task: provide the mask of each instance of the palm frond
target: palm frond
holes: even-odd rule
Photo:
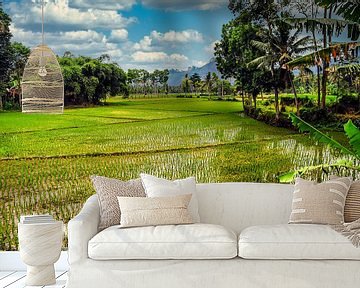
[[[343,153],[349,155],[356,156],[354,152],[350,150],[332,138],[322,132],[292,113],[290,113],[290,115],[293,125],[297,127],[301,132],[305,132],[309,133],[312,138],[319,142],[327,145],[333,148],[337,149]]]
[[[360,23],[360,8],[359,1],[357,0],[315,0],[316,3],[320,5],[325,7],[329,7],[331,6],[334,10],[335,13],[342,16],[346,19],[353,21],[357,23]]]
[[[296,40],[292,45],[294,47],[300,46],[304,46],[309,44],[312,43],[312,39],[311,36],[305,36],[303,37],[302,37]]]
[[[339,65],[334,65],[330,67],[335,71],[339,73],[351,73],[355,74],[356,73],[360,74],[360,63],[351,63],[353,64]]]
[[[348,33],[348,37],[352,39],[353,41],[358,39],[360,31],[360,24],[359,19],[353,18],[355,19],[347,19],[347,20],[328,18],[317,18],[301,17],[296,18],[288,18],[284,21],[291,25],[300,30],[308,32],[313,31],[317,31],[321,30],[323,26],[331,27],[333,32],[338,36],[341,34],[345,27],[347,27]]]
[[[335,51],[339,49],[346,49],[351,45],[355,46],[356,47],[360,46],[360,42],[350,42],[348,43],[337,43],[326,48],[324,48],[314,52],[308,54],[297,58],[287,63],[287,65],[291,68],[293,68],[299,65],[303,65],[310,64],[314,65],[315,61],[319,56],[323,59],[330,58],[330,54],[335,50]]]
[[[251,61],[246,65],[249,67],[253,67],[257,66],[258,67],[265,66],[271,63],[271,56],[267,55],[263,55],[265,56],[261,56]]]
[[[254,40],[250,41],[251,45],[260,50],[264,52],[269,52],[270,48],[270,47],[269,43],[265,43],[260,41]]]

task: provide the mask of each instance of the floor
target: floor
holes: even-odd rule
[[[66,273],[68,273],[65,271],[57,271],[56,274],[56,284],[48,286],[26,286],[25,284],[25,280],[26,272],[24,271],[0,271],[0,288],[36,288],[44,287],[49,288],[61,288],[65,287],[67,277]]]

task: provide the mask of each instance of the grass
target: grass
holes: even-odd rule
[[[17,250],[17,224],[20,214],[49,213],[66,222],[77,214],[87,197],[95,193],[88,177],[95,174],[124,179],[137,178],[140,172],[145,172],[168,178],[179,178],[194,175],[201,182],[249,181],[260,182],[278,182],[278,174],[303,165],[327,162],[339,156],[322,146],[317,146],[308,138],[289,130],[273,127],[244,116],[240,102],[210,101],[203,99],[159,99],[124,100],[119,98],[114,98],[102,107],[66,109],[64,115],[23,114],[15,112],[0,113],[0,250]],[[312,174],[312,178],[320,177],[320,174]]]

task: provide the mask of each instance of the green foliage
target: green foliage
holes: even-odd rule
[[[62,57],[58,59],[62,69],[65,85],[65,102],[68,104],[80,104],[87,103],[98,104],[108,96],[115,96],[119,94],[128,95],[127,78],[126,74],[117,64],[111,63],[103,63],[110,58],[106,57],[101,57],[98,59],[94,59],[87,57],[74,57],[71,53],[67,53]]]
[[[350,150],[342,145],[337,141],[333,139],[324,133],[317,129],[294,114],[290,112],[290,117],[294,125],[298,128],[300,132],[307,133],[309,133],[312,138],[320,143],[322,143],[328,145],[333,148],[340,150],[342,153],[350,155],[355,156],[354,152]]]
[[[130,92],[131,93],[137,94],[141,93],[145,95],[148,93],[158,94],[163,92],[167,94],[169,92],[169,88],[167,84],[169,77],[169,69],[160,70],[156,69],[151,73],[143,69],[129,69],[127,75]]]
[[[344,126],[344,130],[349,140],[349,144],[350,144],[353,150],[353,154],[359,159],[360,159],[360,130],[353,124],[351,120],[349,120]]]
[[[300,132],[307,133],[315,140],[339,151],[344,154],[351,156],[355,159],[360,160],[360,131],[350,120],[344,125],[344,129],[345,133],[349,140],[349,144],[351,145],[352,149],[347,148],[331,137],[322,132],[303,120],[298,117],[294,114],[290,112],[290,116],[294,125],[298,128]],[[280,181],[285,183],[293,181],[295,177],[302,175],[310,171],[316,170],[320,169],[326,173],[328,168],[342,168],[355,170],[359,171],[360,167],[354,164],[354,162],[346,159],[342,159],[330,164],[324,163],[314,166],[307,166],[288,172],[284,174],[279,177]]]
[[[0,110],[2,110],[3,103],[2,99],[6,92],[7,84],[9,80],[11,65],[11,57],[12,53],[11,46],[11,42],[10,42],[12,35],[9,29],[11,23],[11,19],[4,11],[2,7],[2,3],[0,1],[0,24],[1,22],[0,31]]]

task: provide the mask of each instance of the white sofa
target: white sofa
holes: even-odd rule
[[[90,197],[79,214],[69,222],[68,228],[70,269],[66,288],[108,288],[112,287],[127,288],[237,288],[241,287],[250,288],[315,288],[360,287],[360,249],[356,248],[344,237],[327,226],[319,225],[287,224],[290,213],[293,189],[292,185],[247,183],[221,183],[219,184],[197,184],[197,193],[201,222],[206,224],[191,224],[186,227],[174,226],[120,229],[114,226],[99,232],[97,227],[99,222],[99,207],[96,195]]]

